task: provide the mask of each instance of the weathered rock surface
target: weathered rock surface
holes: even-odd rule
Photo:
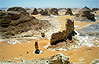
[[[7,24],[11,22],[11,18],[6,12],[2,11],[0,11],[0,27],[2,23],[3,24]]]
[[[74,31],[74,21],[72,21],[69,19],[68,18],[65,25],[66,29],[64,31],[56,33],[53,33],[51,37],[50,42],[51,45],[55,45],[60,42],[65,41],[66,41],[67,38],[71,40],[72,40],[72,35],[73,37],[75,33],[76,34]]]
[[[49,15],[48,10],[44,9],[46,10],[41,10],[40,13],[41,15],[46,16],[50,16],[50,13]]]
[[[60,15],[58,13],[58,9],[56,8],[51,8],[49,11],[50,14],[55,15]]]
[[[75,14],[76,17],[75,18],[76,20],[81,21],[95,21],[95,15],[91,13],[89,9],[85,8],[82,9],[78,12],[80,13]]]
[[[33,11],[31,14],[33,15],[37,15],[39,13],[35,7]]]
[[[41,58],[32,60],[24,60],[21,62],[12,62],[14,61],[8,63],[13,64],[21,64],[19,63],[24,64],[73,64],[69,61],[69,57],[68,59],[64,54],[60,53],[59,53],[55,55],[50,57],[45,58]],[[7,63],[9,62],[4,62]]]
[[[66,15],[73,15],[73,14],[70,8],[67,8],[67,10],[65,14]]]
[[[29,13],[27,13],[25,9],[21,7],[14,7],[10,8],[6,11],[15,11],[20,12],[20,13],[25,15],[29,15]]]
[[[16,35],[16,34],[20,34],[24,32],[26,32],[30,30],[39,31],[43,29],[47,29],[48,26],[49,28],[51,24],[47,21],[45,20],[39,20],[32,16],[26,15],[21,13],[20,10],[21,9],[17,10],[20,12],[14,11],[0,11],[0,32],[2,32],[2,34],[1,35],[5,38],[9,38]],[[10,9],[9,7],[9,10],[13,10],[13,9],[13,8]],[[15,11],[17,8],[14,9]]]

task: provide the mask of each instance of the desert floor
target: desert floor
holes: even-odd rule
[[[65,54],[66,57],[69,57],[70,62],[82,64],[88,64],[92,62],[92,60],[99,59],[99,46],[97,47],[93,46],[95,47],[86,47],[88,46],[81,47],[75,50],[71,49],[72,50],[62,51],[53,51],[43,48],[47,45],[49,45],[47,44],[51,42],[47,39],[40,39],[39,41],[38,39],[39,47],[39,49],[45,51],[41,54],[34,54],[33,52],[35,49],[34,45],[35,41],[36,41],[38,40],[31,40],[29,42],[27,41],[23,43],[17,43],[13,45],[14,44],[10,44],[6,43],[6,41],[4,42],[0,41],[0,62],[4,62],[10,60],[17,61],[21,61],[22,59],[27,60],[31,60],[39,58],[43,58],[52,56],[58,53],[62,53]],[[75,16],[68,16],[62,15],[66,12],[60,12],[60,15],[55,17],[54,18],[55,21],[59,21],[60,26],[61,24],[61,29],[58,31],[61,31],[65,29],[65,24],[66,18],[72,18]],[[99,20],[96,21],[98,22],[93,23],[95,22],[88,23],[90,22],[76,22],[75,20],[75,26],[79,26],[80,27],[75,27],[75,30],[81,29],[81,28],[85,27],[90,24],[90,25],[93,24],[99,23]],[[37,19],[45,18],[47,18],[39,15],[34,15]],[[75,13],[74,11],[73,13]]]

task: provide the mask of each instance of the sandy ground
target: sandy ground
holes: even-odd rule
[[[43,51],[45,51],[41,54],[34,54],[33,51],[35,50],[34,43],[34,42],[38,40],[30,40],[32,41],[29,42],[19,43],[12,45],[13,44],[8,44],[5,42],[0,42],[0,62],[2,62],[10,60],[16,61],[29,60],[40,58],[43,58],[52,56],[58,53],[62,53],[66,55],[66,57],[69,57],[70,62],[72,62],[76,64],[78,63],[79,64],[88,64],[92,62],[92,60],[99,59],[99,46],[97,47],[89,47],[85,46],[75,50],[73,49],[65,51],[53,51],[43,48],[49,43],[51,42],[47,39],[41,39],[43,40],[39,40],[38,39],[39,45],[39,49]],[[64,12],[60,12],[60,16],[56,16],[55,15],[54,20],[59,21],[59,23],[61,26],[60,32],[61,31],[65,29],[65,22],[66,20],[64,19],[71,18],[71,19],[75,16],[66,16],[62,15],[64,14]],[[92,24],[96,24],[96,23],[80,22],[76,22],[75,20],[75,30],[77,30]],[[39,19],[43,18],[47,18],[39,15],[33,15],[37,18]]]

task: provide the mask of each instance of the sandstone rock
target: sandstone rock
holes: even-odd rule
[[[14,7],[10,8],[6,11],[15,11],[20,12],[20,13],[25,15],[29,15],[24,8],[20,7]]]
[[[45,16],[49,16],[50,15],[46,9],[45,10],[41,10],[40,13],[41,15]]]
[[[49,10],[49,13],[53,15],[59,15],[58,12],[57,8],[53,8]]]
[[[35,8],[31,14],[33,15],[37,15],[39,13],[36,8]]]
[[[56,33],[53,33],[51,37],[50,42],[51,45],[55,45],[60,42],[66,41],[67,38],[71,40],[72,40],[72,35],[73,37],[76,33],[74,31],[74,21],[72,21],[69,19],[67,19],[65,26],[66,29],[64,31]]]
[[[65,14],[66,15],[73,15],[73,14],[70,8],[68,8]]]

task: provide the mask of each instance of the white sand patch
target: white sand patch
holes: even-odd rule
[[[81,27],[78,25],[73,26],[76,28]]]
[[[6,43],[11,44],[22,43],[20,41],[16,40],[11,40]]]

